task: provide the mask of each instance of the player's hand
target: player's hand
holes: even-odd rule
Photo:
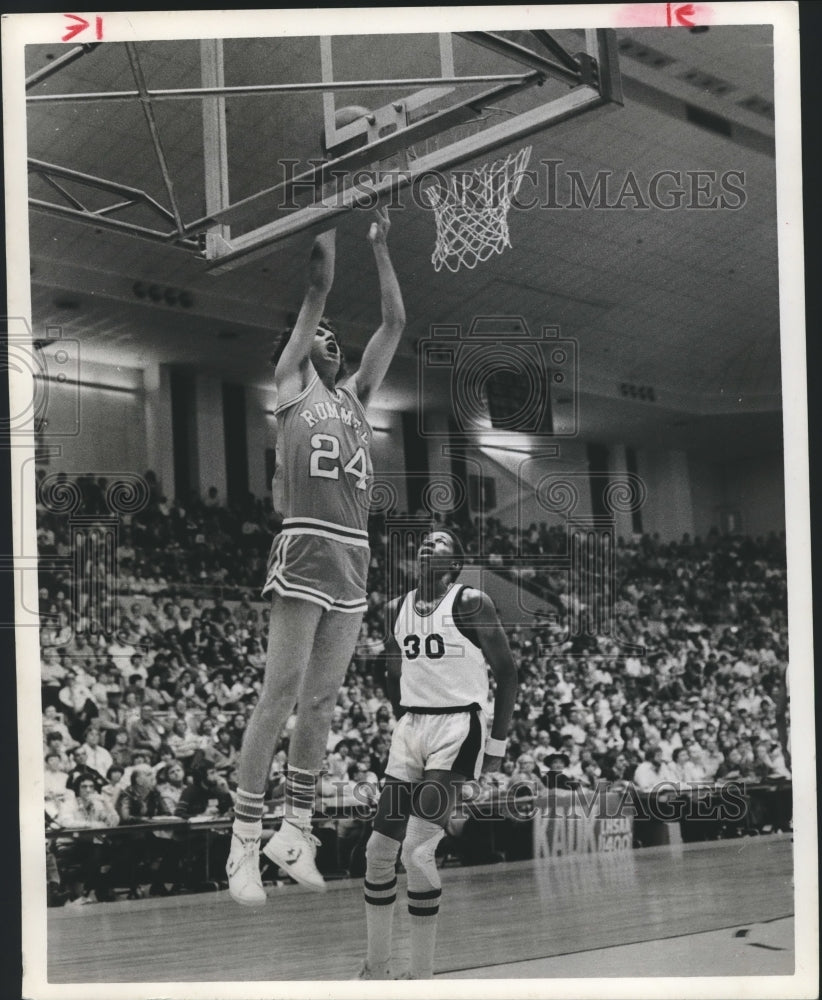
[[[482,773],[496,773],[500,771],[504,757],[500,756],[493,756],[485,753],[483,760],[482,769]]]
[[[368,239],[372,246],[383,245],[387,245],[387,238],[390,227],[390,221],[387,209],[376,209],[377,220],[371,224],[368,235]]]

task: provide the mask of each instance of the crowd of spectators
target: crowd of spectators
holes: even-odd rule
[[[751,538],[715,535],[669,543],[648,534],[618,541],[615,554],[616,598],[613,635],[566,636],[566,618],[576,597],[564,576],[530,572],[527,556],[561,552],[563,528],[541,524],[517,531],[490,517],[485,524],[459,523],[470,562],[483,529],[485,552],[494,552],[500,573],[520,580],[545,601],[546,616],[509,632],[521,685],[507,755],[502,771],[484,782],[488,794],[516,787],[598,786],[603,782],[631,782],[642,791],[665,779],[682,783],[789,779],[785,679],[788,658],[785,537]],[[183,507],[160,496],[151,477],[151,498],[143,510],[124,517],[118,540],[115,594],[116,629],[98,628],[72,590],[72,576],[51,564],[40,572],[41,654],[46,813],[50,825],[66,829],[161,822],[164,828],[143,838],[142,861],[151,874],[151,891],[163,894],[178,884],[183,842],[167,831],[171,821],[230,814],[243,733],[262,686],[269,613],[258,596],[277,516],[253,497],[235,509],[220,505],[214,492]],[[374,799],[385,771],[394,716],[385,688],[384,606],[391,593],[412,584],[413,550],[403,553],[387,585],[385,525],[374,517],[367,608],[357,646],[334,711],[320,801],[335,804]],[[109,864],[101,859],[103,840],[86,839],[80,852],[64,851],[62,862],[84,876],[70,894],[76,899],[111,898]],[[43,555],[71,556],[69,517],[38,506],[38,549]],[[287,758],[292,715],[275,754],[267,798],[276,803]],[[88,477],[80,485],[84,514],[102,513],[107,484]]]

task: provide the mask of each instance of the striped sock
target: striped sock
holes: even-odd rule
[[[396,874],[396,863],[400,845],[397,841],[373,830],[366,848],[367,864],[364,885],[364,898],[366,905],[367,937],[367,962],[371,971],[379,976],[388,976],[392,945],[393,916],[395,908],[397,879]]]
[[[309,825],[312,816],[314,805],[316,778],[314,772],[289,765],[285,780],[284,801],[284,817],[299,825]]]
[[[431,979],[433,975],[434,956],[441,889],[431,889],[420,891],[407,889],[410,932],[410,971],[413,979]]]
[[[235,830],[238,823],[242,825],[260,827],[264,811],[264,793],[250,793],[238,787],[234,806]],[[239,832],[246,832],[240,827]]]

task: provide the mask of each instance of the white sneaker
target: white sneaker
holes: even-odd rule
[[[233,832],[230,852],[226,866],[230,895],[239,904],[250,907],[260,907],[266,904],[266,894],[262,884],[259,858],[260,838],[255,836],[244,838]]]
[[[326,891],[326,884],[315,863],[316,849],[320,842],[310,831],[310,827],[300,827],[284,819],[279,831],[271,837],[263,850],[263,855],[280,867],[283,872],[296,881],[310,888],[320,891]]]
[[[388,963],[378,968],[372,968],[367,960],[364,960],[356,978],[359,980],[387,980],[391,979]]]

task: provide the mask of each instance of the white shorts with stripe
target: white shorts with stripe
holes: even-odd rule
[[[386,774],[401,781],[414,782],[422,779],[425,771],[438,770],[450,771],[467,779],[478,779],[481,772],[486,736],[486,724],[483,711],[477,706],[467,710],[437,710],[427,709],[407,711],[398,722],[393,732]]]
[[[305,600],[318,605],[327,610],[362,614],[366,607],[366,584],[370,555],[369,546],[353,545],[325,535],[292,532],[285,528],[275,539],[269,556],[266,580],[262,595],[273,591],[281,596]]]

